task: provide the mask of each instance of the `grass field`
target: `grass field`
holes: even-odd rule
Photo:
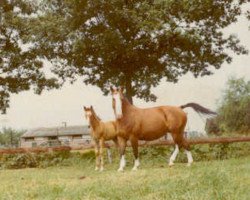
[[[222,199],[229,200],[236,199],[245,200],[250,199],[250,156],[246,157],[237,159],[221,160],[194,163],[192,167],[187,167],[182,163],[178,163],[172,168],[167,167],[166,163],[161,162],[147,165],[147,160],[143,160],[142,168],[135,172],[130,170],[132,166],[127,167],[125,172],[120,173],[116,171],[117,163],[111,165],[107,163],[105,172],[94,172],[93,161],[84,165],[79,165],[59,167],[51,167],[44,169],[38,169],[0,170],[0,200],[42,199],[40,200],[53,199],[67,200],[76,199],[148,199],[162,199],[181,200],[194,199],[201,200],[205,199],[210,200],[218,200]]]

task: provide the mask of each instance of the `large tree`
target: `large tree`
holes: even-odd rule
[[[36,93],[40,94],[42,90],[46,88],[48,89],[58,86],[55,79],[47,79],[43,71],[43,64],[38,55],[31,48],[29,49],[27,44],[25,44],[21,38],[25,35],[27,30],[24,28],[28,21],[29,16],[34,10],[34,5],[31,1],[19,0],[1,0],[0,3],[0,111],[4,114],[9,106],[9,98],[11,93],[18,93],[22,91],[29,90],[32,86]]]
[[[194,0],[145,0],[133,1],[111,0],[107,1],[97,0],[43,0],[40,4],[36,16],[29,22],[28,35],[25,40],[34,44],[32,50],[38,55],[51,61],[53,65],[52,71],[64,80],[70,79],[72,82],[80,77],[85,83],[99,86],[106,95],[110,84],[125,85],[127,96],[131,102],[133,96],[149,100],[157,99],[151,92],[151,86],[157,86],[162,78],[169,82],[177,82],[181,75],[191,72],[196,77],[212,74],[213,68],[217,69],[221,67],[224,62],[230,63],[232,59],[230,51],[240,55],[248,52],[240,45],[236,36],[231,35],[227,37],[223,34],[223,29],[237,21],[237,17],[241,14],[241,6],[248,1],[223,0],[219,1],[209,0],[200,1]]]

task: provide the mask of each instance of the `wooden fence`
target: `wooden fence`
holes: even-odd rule
[[[81,147],[71,147],[67,146],[53,147],[45,147],[25,148],[5,149],[0,149],[0,154],[14,154],[31,152],[36,153],[50,152],[68,150],[66,151],[75,150],[82,150],[93,149],[93,144],[89,144]],[[192,145],[203,144],[222,144],[238,142],[250,142],[250,138],[249,136],[247,137],[232,137],[212,138],[205,138],[191,139],[187,141]],[[153,146],[161,146],[174,145],[173,141],[167,140],[169,141],[158,141],[146,142],[142,142],[141,141],[140,146],[144,147]],[[110,145],[108,146],[112,146],[114,145]],[[128,146],[130,146],[129,143]]]

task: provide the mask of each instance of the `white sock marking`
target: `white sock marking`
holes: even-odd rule
[[[188,165],[188,166],[192,166],[191,165],[193,161],[192,155],[190,151],[186,150],[185,151],[186,155],[187,153]]]
[[[120,166],[118,170],[119,171],[123,171],[126,164],[125,156],[123,154],[120,161]]]
[[[179,148],[177,144],[175,145],[175,149],[173,153],[170,158],[169,162],[169,166],[172,166],[173,165],[176,158],[179,152]]]
[[[139,166],[140,165],[139,158],[137,158],[134,163],[134,168],[133,166],[132,170],[137,170],[137,169]]]

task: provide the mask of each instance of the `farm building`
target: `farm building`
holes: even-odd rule
[[[20,143],[21,147],[27,147],[46,146],[57,146],[61,145],[74,146],[79,146],[90,143],[91,139],[90,132],[88,126],[67,126],[69,127],[65,127],[43,128],[38,128],[29,130],[25,133],[22,135]]]

